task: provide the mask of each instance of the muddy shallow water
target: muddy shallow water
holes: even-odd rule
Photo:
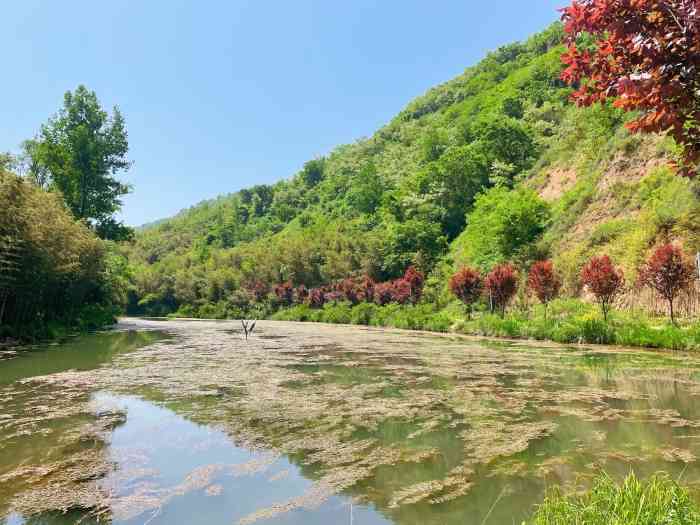
[[[115,332],[85,336],[60,345],[20,353],[0,361],[0,517],[0,524],[59,524],[109,522],[117,524],[398,524],[513,524],[528,518],[550,484],[562,484],[576,490],[601,469],[621,476],[633,468],[640,476],[665,469],[697,493],[700,483],[700,358],[692,355],[500,342],[370,328],[262,321],[246,343],[237,322],[127,320],[123,321]]]

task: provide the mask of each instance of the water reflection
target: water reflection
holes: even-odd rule
[[[114,523],[319,523],[349,523],[352,500],[354,524],[393,523],[397,525],[518,523],[529,516],[548,485],[584,483],[601,468],[622,476],[632,468],[642,475],[662,469],[692,485],[700,483],[700,408],[695,401],[700,392],[700,359],[690,355],[493,343],[389,331],[281,323],[261,323],[259,333],[246,343],[229,323],[141,322],[146,328],[162,327],[172,335],[138,352],[115,354],[92,372],[72,372],[58,366],[46,376],[0,388],[0,413],[12,414],[7,421],[0,418],[0,435],[8,445],[0,450],[0,499],[35,494],[36,487],[83,486],[52,471],[44,478],[36,478],[37,469],[69,460],[86,472],[95,472],[88,495],[100,494],[108,504],[105,515]],[[35,523],[75,523],[76,517],[46,513]],[[28,474],[20,470],[29,464],[34,469]],[[8,523],[23,523],[16,515]]]

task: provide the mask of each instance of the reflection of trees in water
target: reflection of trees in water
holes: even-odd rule
[[[463,523],[465,515],[483,517],[497,497],[500,502],[490,519],[495,522],[532,507],[547,483],[571,480],[590,463],[610,464],[635,454],[651,465],[661,461],[656,449],[678,443],[676,424],[699,415],[690,400],[692,388],[700,389],[692,371],[681,368],[679,361],[652,354],[629,354],[556,347],[541,349],[506,343],[488,345],[431,337],[351,328],[274,324],[276,338],[265,337],[270,328],[261,322],[261,335],[243,343],[230,324],[167,322],[178,337],[141,352],[119,357],[120,366],[91,372],[59,374],[52,380],[63,389],[85,389],[85,383],[115,391],[138,391],[154,401],[164,402],[181,416],[201,424],[222,426],[236,445],[252,444],[286,453],[304,477],[324,483],[333,475],[345,475],[329,490],[364,499],[399,524],[429,523],[439,515],[444,523]],[[427,502],[446,495],[451,470],[464,464],[473,470],[467,495],[435,506]],[[395,499],[396,493],[433,480],[435,486],[425,485],[425,498],[413,505]],[[505,484],[518,489],[502,495]],[[549,431],[541,423],[553,423]]]

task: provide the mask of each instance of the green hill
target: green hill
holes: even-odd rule
[[[663,238],[681,239],[691,251],[700,247],[695,218],[700,209],[693,182],[673,176],[665,162],[673,152],[674,142],[664,137],[631,135],[622,127],[628,116],[611,107],[576,108],[569,101],[570,89],[559,79],[562,30],[558,22],[525,42],[503,46],[460,75],[417,98],[372,137],[335,148],[329,155],[308,161],[300,172],[273,185],[259,185],[197,205],[173,217],[142,229],[127,250],[133,269],[130,312],[225,317],[268,315],[275,307],[263,298],[278,283],[287,282],[312,288],[352,276],[367,275],[379,282],[397,278],[412,264],[428,275],[425,300],[441,307],[450,302],[445,283],[456,266],[467,263],[487,269],[499,261],[512,261],[523,268],[537,258],[552,257],[562,273],[567,294],[577,295],[579,266],[593,253],[608,252],[633,276],[639,261],[656,241]]]

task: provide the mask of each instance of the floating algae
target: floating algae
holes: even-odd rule
[[[277,471],[281,458],[290,457],[295,469],[314,481],[304,490],[237,516],[241,524],[271,519],[294,510],[317,509],[338,493],[374,505],[397,523],[463,523],[466,515],[477,522],[524,518],[551,482],[571,483],[583,473],[603,465],[632,464],[681,472],[689,483],[700,481],[700,472],[693,467],[700,445],[692,431],[700,425],[700,414],[690,396],[700,392],[697,365],[687,366],[686,357],[606,350],[569,349],[550,345],[544,350],[524,344],[482,344],[471,339],[375,329],[261,322],[246,344],[232,322],[137,321],[131,327],[163,330],[172,335],[136,352],[123,353],[91,370],[65,370],[0,386],[0,502],[0,514],[12,512],[28,515],[54,510],[86,509],[103,520],[155,519],[187,495],[200,494],[209,501],[232,496],[227,488],[234,478],[261,476],[270,487],[291,482],[289,466]],[[98,392],[148,399],[195,423],[214,429],[233,445],[258,454],[240,463],[219,462],[196,465],[174,482],[165,482],[148,460],[155,452],[149,449],[147,435],[141,448],[114,449],[110,437],[129,421],[129,410],[106,404]],[[216,447],[215,443],[182,441],[183,452]]]

